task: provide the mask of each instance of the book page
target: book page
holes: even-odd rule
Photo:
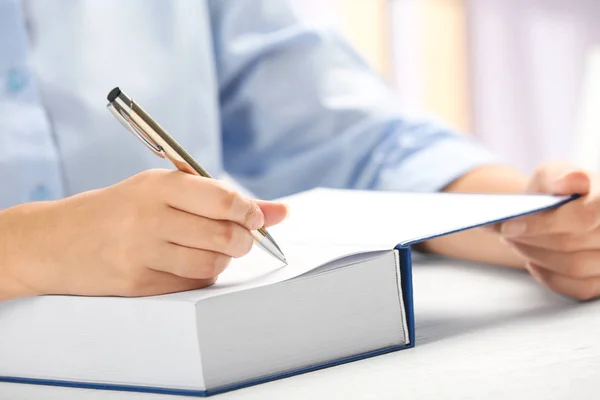
[[[276,283],[295,278],[339,260],[335,267],[353,262],[357,257],[366,256],[357,247],[338,245],[331,246],[294,244],[291,243],[287,246],[283,246],[281,250],[285,253],[288,264],[286,265],[256,246],[246,256],[232,260],[231,264],[219,277],[216,283],[210,287],[197,290],[158,296],[154,298],[166,298],[173,300],[196,301],[210,297]]]
[[[569,198],[565,196],[533,195],[447,193],[408,193],[323,189],[318,189],[283,199],[290,207],[290,217],[280,225],[270,228],[270,232],[282,246],[301,244],[328,246],[342,245],[362,250],[375,250],[390,249],[399,244],[405,245],[420,240],[472,227],[554,206]]]

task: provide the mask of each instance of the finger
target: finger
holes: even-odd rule
[[[594,299],[600,296],[600,278],[597,277],[584,279],[580,279],[562,276],[560,274],[545,270],[536,264],[531,263],[527,265],[528,271],[539,284],[555,292],[580,300],[585,301]]]
[[[189,279],[161,271],[148,270],[144,272],[144,277],[136,280],[131,279],[123,284],[121,290],[117,290],[119,295],[125,297],[130,297],[149,296],[166,294],[198,289],[212,285],[216,281],[216,277],[205,279]]]
[[[537,168],[526,191],[530,193],[561,194],[567,195],[572,194],[586,194],[590,191],[591,181],[590,176],[584,171],[579,169],[568,163],[560,161],[553,161],[543,164]]]
[[[595,230],[588,233],[551,234],[549,235],[529,236],[515,237],[507,239],[510,243],[527,245],[549,250],[567,252],[588,251],[600,249],[600,230]]]
[[[172,174],[165,175],[166,183],[164,188],[166,192],[165,197],[167,204],[174,208],[194,214],[212,219],[233,221],[251,230],[261,228],[264,224],[264,217],[263,213],[255,201],[244,196],[222,181],[193,175],[174,170]]]
[[[279,224],[288,217],[289,213],[289,208],[285,204],[277,202],[272,202],[260,200],[256,200],[256,202],[261,209],[265,218],[264,223],[264,227],[267,227]]]
[[[573,171],[558,179],[554,182],[552,194],[563,195],[577,194],[584,195],[589,193],[591,188],[591,177],[585,171]]]
[[[217,276],[206,279],[190,279],[171,274],[158,271],[148,271],[154,273],[150,284],[144,289],[149,293],[144,295],[162,294],[173,293],[204,288],[212,285],[217,281]]]
[[[554,251],[527,245],[519,244],[515,244],[514,247],[523,257],[545,269],[567,277],[575,278],[579,279],[593,277],[600,277],[600,251],[584,251],[571,253],[567,252]]]
[[[234,222],[219,220],[215,220],[167,207],[161,223],[160,232],[161,238],[166,241],[181,246],[221,253],[233,257],[241,257],[249,252],[253,245],[253,239],[249,230]]]
[[[544,235],[572,233],[588,233],[599,227],[600,221],[600,196],[594,195],[592,196],[585,196],[569,202],[557,208],[513,219],[502,223],[500,227],[500,233],[507,238],[526,237]]]
[[[148,264],[150,269],[169,273],[183,278],[194,279],[211,279],[216,277],[225,270],[232,258],[220,253],[205,250],[201,250],[164,242],[164,243],[156,246],[155,256]]]
[[[591,176],[584,171],[576,168],[570,164],[563,162],[550,162],[543,164],[537,168],[528,186],[526,191],[530,193],[539,193],[563,195],[577,194],[586,195],[591,190],[592,182]],[[503,223],[492,224],[488,225],[484,229],[500,232]]]

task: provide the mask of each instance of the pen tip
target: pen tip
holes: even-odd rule
[[[286,257],[282,254],[284,253],[279,252],[276,254],[274,254],[276,257],[278,259],[286,265],[288,265],[288,263]]]
[[[109,102],[113,102],[121,93],[121,91],[119,87],[115,87],[115,88],[111,90],[107,97],[107,98]]]

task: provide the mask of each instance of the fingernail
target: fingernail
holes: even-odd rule
[[[568,173],[563,174],[556,179],[553,184],[553,188],[552,190],[556,192],[559,192],[563,190],[563,186],[567,184],[570,176],[572,172],[568,172]]]
[[[259,206],[255,203],[253,212],[249,222],[250,228],[251,229],[253,230],[261,228],[264,224],[264,215],[262,211]]]
[[[288,205],[286,204],[284,204],[285,210],[286,210],[285,219],[287,219],[289,217],[290,213],[290,209]]]
[[[554,181],[555,190],[559,191],[563,189],[564,185],[569,185],[569,187],[587,185],[588,179],[585,173],[577,170],[573,170],[562,175]]]
[[[501,233],[502,235],[511,237],[512,236],[517,236],[523,234],[526,230],[526,226],[525,222],[519,221],[510,221],[503,224],[501,229]]]
[[[560,182],[567,179],[571,174],[575,172],[575,170],[571,170],[571,171],[561,174],[556,180],[556,182]]]

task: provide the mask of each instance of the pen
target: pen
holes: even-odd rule
[[[209,178],[213,177],[155,121],[135,102],[116,87],[108,95],[108,108],[119,121],[132,133],[137,137],[152,151],[159,157],[169,159],[175,166],[180,171]],[[270,234],[264,228],[251,231],[255,243],[261,248],[279,260],[287,264],[285,256]]]

